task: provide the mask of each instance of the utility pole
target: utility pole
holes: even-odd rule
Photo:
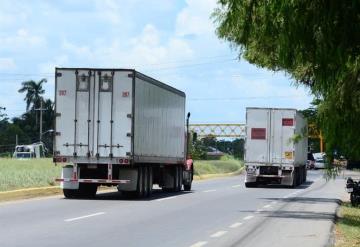
[[[42,111],[43,113],[42,104],[42,100],[41,98],[40,105],[40,134],[39,139],[41,143],[42,135]]]
[[[40,111],[40,121],[39,126],[40,124],[39,131],[39,140],[41,143],[42,137],[42,121],[43,123],[42,118],[43,118],[42,114],[44,110],[45,110],[47,109],[43,109],[43,100],[41,97],[40,102],[40,107],[39,109],[35,109],[35,110]]]

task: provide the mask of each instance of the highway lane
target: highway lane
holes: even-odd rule
[[[337,202],[344,194],[344,181],[341,177],[337,180],[326,182],[322,177],[322,171],[309,171],[307,183],[294,189],[271,186],[250,189],[244,188],[244,176],[238,176],[194,182],[192,193],[164,193],[157,190],[150,199],[138,200],[125,198],[117,193],[106,193],[98,195],[95,200],[68,200],[61,197],[56,197],[18,202],[0,204],[0,246],[96,246],[103,245],[136,246],[270,246],[289,246],[289,240],[294,247],[306,240],[309,246],[322,246],[327,243]]]

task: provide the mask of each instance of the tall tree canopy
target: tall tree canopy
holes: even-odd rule
[[[30,106],[33,108],[39,107],[42,99],[42,95],[46,92],[43,88],[43,83],[45,83],[48,81],[45,79],[39,80],[41,81],[36,82],[32,80],[22,82],[22,87],[17,91],[21,93],[27,92],[26,93],[24,100],[26,101],[26,110],[29,110]]]
[[[219,0],[219,6],[214,13],[214,19],[218,26],[217,33],[219,37],[228,41],[239,51],[239,56],[258,66],[275,71],[285,71],[299,84],[307,85],[316,97],[322,100],[318,108],[318,115],[328,149],[328,150],[339,149],[350,158],[360,159],[360,35],[360,1],[316,0],[270,0],[264,1],[248,0],[244,1],[232,0]]]

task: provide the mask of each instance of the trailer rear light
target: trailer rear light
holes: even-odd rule
[[[118,158],[118,163],[121,164],[128,164],[131,162],[129,161],[131,160],[127,159],[120,158],[119,160]]]
[[[68,162],[68,159],[65,157],[54,157],[53,160],[53,162],[58,163],[64,163]]]

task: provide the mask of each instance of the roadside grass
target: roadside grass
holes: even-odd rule
[[[194,174],[195,176],[199,176],[201,178],[207,175],[222,174],[232,173],[240,171],[244,166],[243,162],[232,157],[233,156],[224,156],[219,160],[195,160],[194,163]]]
[[[21,189],[25,188],[40,187],[53,186],[57,184],[54,181],[55,178],[60,176],[61,172],[61,166],[56,166],[52,163],[52,159],[50,158],[35,159],[23,160],[0,158],[0,192],[5,191]]]
[[[340,213],[340,218],[336,225],[336,242],[335,247],[351,247],[360,246],[360,207],[352,207],[349,202],[346,202],[341,205],[339,215]]]

